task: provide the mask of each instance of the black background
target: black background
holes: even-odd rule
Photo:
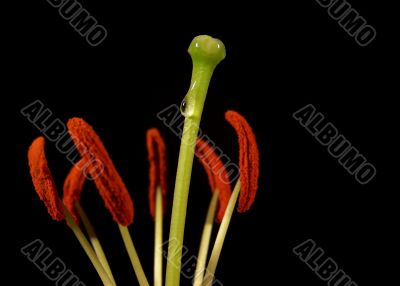
[[[10,11],[19,21],[12,29],[4,58],[7,63],[3,109],[6,142],[11,143],[12,157],[4,181],[9,183],[4,191],[7,196],[3,204],[4,236],[13,242],[6,245],[9,274],[13,285],[54,285],[20,251],[21,247],[39,237],[87,285],[100,285],[100,280],[80,246],[65,224],[52,221],[33,189],[28,169],[26,156],[29,145],[41,133],[18,111],[38,98],[63,122],[76,115],[88,121],[102,138],[135,203],[135,220],[130,230],[147,276],[152,281],[153,224],[148,211],[147,197],[148,169],[145,145],[145,131],[151,127],[159,128],[167,143],[169,162],[169,196],[171,201],[180,142],[178,138],[156,118],[156,113],[172,103],[180,103],[187,91],[191,73],[191,60],[186,51],[193,36],[206,33],[222,40],[227,48],[227,57],[216,69],[209,91],[200,127],[236,162],[238,150],[234,130],[224,121],[224,112],[229,109],[237,110],[247,118],[257,136],[260,153],[260,185],[255,203],[248,213],[234,215],[215,276],[225,285],[326,285],[291,250],[310,237],[359,285],[383,285],[391,271],[383,256],[390,251],[387,227],[390,217],[384,183],[388,167],[384,160],[390,159],[392,133],[388,132],[389,108],[393,103],[394,58],[389,54],[393,35],[389,31],[387,8],[377,7],[375,3],[351,3],[378,32],[377,38],[368,47],[361,47],[314,1],[286,1],[282,4],[266,3],[265,7],[253,3],[221,4],[206,1],[179,5],[139,4],[122,1],[79,1],[108,31],[108,38],[99,47],[90,47],[45,0],[32,1]],[[360,185],[292,116],[293,112],[310,103],[314,104],[338,129],[377,169],[377,175],[368,185]],[[83,204],[94,222],[119,285],[137,285],[116,226],[104,207],[93,185],[89,183],[83,196]],[[185,238],[185,243],[191,254],[196,254],[210,194],[205,173],[195,161],[190,192]],[[59,190],[71,165],[49,141],[46,148],[48,161]],[[167,239],[169,216],[165,218],[165,237]],[[182,285],[190,285],[188,280],[182,278]]]

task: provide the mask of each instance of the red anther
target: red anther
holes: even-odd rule
[[[256,141],[256,138],[251,127],[243,116],[234,111],[227,111],[225,115],[226,120],[231,124],[237,133],[239,144],[239,156],[240,178],[241,187],[238,208],[238,212],[245,212],[250,208],[254,201],[258,189],[259,167],[259,153]]]
[[[83,170],[88,160],[82,159],[76,163],[71,169],[64,182],[63,191],[63,202],[77,223],[79,222],[78,215],[74,203],[80,201],[81,195],[86,178],[85,174]]]
[[[73,118],[68,121],[67,126],[70,134],[78,150],[82,157],[90,162],[88,166],[85,170],[90,174],[104,202],[106,207],[112,215],[114,220],[120,225],[127,226],[133,222],[134,212],[133,202],[129,193],[122,179],[116,169],[101,140],[90,125],[80,118]],[[99,165],[100,167],[101,173],[99,173]]]
[[[150,212],[154,220],[155,216],[155,208],[156,188],[160,185],[162,193],[163,199],[163,209],[165,214],[166,206],[167,184],[167,165],[166,146],[164,141],[158,130],[156,128],[152,128],[147,131],[146,138],[146,144],[148,153],[149,169],[149,189],[148,193]]]
[[[209,183],[213,193],[217,188],[219,191],[219,197],[218,210],[216,216],[216,222],[219,223],[221,222],[228,204],[231,193],[231,187],[230,182],[229,175],[225,168],[225,166],[213,149],[207,142],[201,139],[197,139],[195,153],[199,160],[202,164],[208,176]]]
[[[45,156],[44,147],[45,141],[44,137],[39,137],[34,140],[29,149],[28,153],[28,157],[30,172],[35,189],[40,198],[44,203],[50,215],[54,220],[59,221],[64,220],[65,216],[63,206],[58,196],[57,190],[50,170]]]

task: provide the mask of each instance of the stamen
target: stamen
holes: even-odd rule
[[[249,210],[254,201],[258,189],[259,167],[259,153],[256,141],[256,138],[251,127],[243,116],[234,111],[227,111],[225,115],[226,120],[233,126],[237,134],[239,143],[239,155],[240,175],[241,187],[237,212],[244,212]]]
[[[50,170],[46,159],[44,149],[45,141],[44,137],[39,137],[34,140],[29,149],[28,153],[28,157],[30,172],[35,189],[40,198],[44,203],[48,210],[48,212],[53,219],[57,221],[61,221],[65,219],[65,216],[62,204],[58,196],[56,187]]]
[[[79,202],[81,197],[81,193],[83,189],[84,184],[86,180],[86,177],[82,169],[82,167],[86,164],[87,160],[86,159],[82,159],[74,165],[71,169],[64,182],[63,191],[63,202],[64,204],[70,212],[76,222],[79,223],[79,216],[75,207],[75,202]]]
[[[122,179],[117,171],[102,142],[91,126],[82,119],[78,118],[71,118],[67,124],[69,132],[75,143],[82,157],[92,162],[96,162],[96,165],[91,165],[87,167],[88,172],[92,177],[99,192],[105,203],[105,205],[112,215],[114,220],[119,224],[126,226],[132,224],[134,213],[133,202],[127,189]],[[101,164],[104,169],[103,169],[101,174],[98,173],[99,170],[97,164]]]
[[[231,193],[231,188],[230,181],[228,173],[225,168],[224,164],[215,152],[213,148],[205,141],[201,139],[197,139],[196,148],[195,153],[199,160],[203,166],[208,176],[209,183],[212,191],[219,190],[219,195],[218,197],[219,201],[217,214],[215,219],[217,223],[221,222],[228,204]]]
[[[164,140],[159,132],[156,128],[152,128],[147,131],[146,138],[146,142],[148,154],[149,168],[149,204],[151,216],[155,219],[155,207],[156,191],[158,186],[161,186],[164,214],[166,209],[167,181],[167,165],[166,146]]]

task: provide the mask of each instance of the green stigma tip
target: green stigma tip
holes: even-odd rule
[[[216,66],[218,64],[225,58],[226,52],[224,44],[219,40],[211,37],[207,35],[201,35],[194,38],[191,43],[189,47],[188,51],[194,61],[204,61],[212,64]]]

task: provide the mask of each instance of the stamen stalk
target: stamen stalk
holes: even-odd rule
[[[201,239],[199,251],[197,261],[196,267],[195,274],[194,286],[201,286],[203,281],[204,274],[206,261],[209,248],[210,240],[214,223],[215,216],[217,205],[219,193],[217,188],[213,193],[209,206],[205,222]]]
[[[222,221],[220,226],[218,232],[216,239],[210,258],[205,274],[203,286],[211,286],[213,282],[215,271],[219,260],[223,245],[233,213],[238,197],[240,190],[240,178],[236,184],[232,193]]]
[[[92,247],[80,228],[75,222],[68,210],[64,206],[65,216],[66,220],[71,229],[80,243],[82,247],[91,261],[93,265],[98,273],[102,281],[105,286],[114,286],[113,282],[110,279],[107,273],[103,267],[101,263],[97,257]]]
[[[149,284],[144,272],[137,253],[135,248],[130,234],[128,228],[119,224],[119,229],[125,245],[127,251],[137,278],[140,286],[149,286]]]
[[[156,196],[155,219],[155,232],[154,255],[154,286],[162,286],[162,280],[163,273],[162,269],[163,249],[162,250],[163,244],[163,213],[162,194],[161,187],[158,185],[156,192]]]
[[[107,259],[104,252],[101,244],[95,231],[93,226],[86,213],[81,205],[78,201],[75,201],[75,207],[84,226],[89,237],[89,239],[98,258],[108,275],[113,284],[116,285],[112,272]]]

